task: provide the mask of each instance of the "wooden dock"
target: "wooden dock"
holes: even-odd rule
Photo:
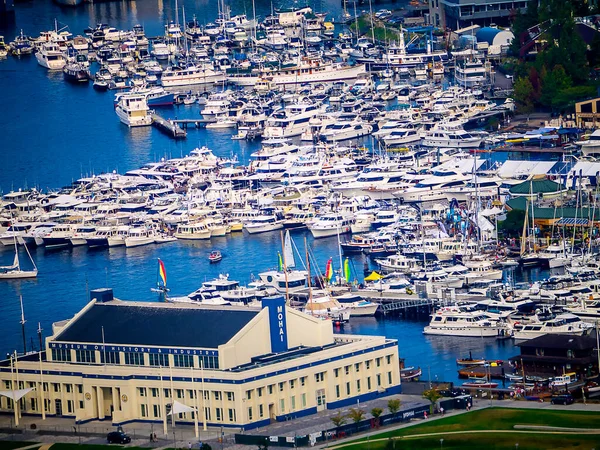
[[[208,124],[217,122],[215,119],[176,119],[170,121],[183,129],[187,129],[191,124],[197,128],[205,128]]]
[[[186,138],[187,132],[182,128],[174,121],[165,119],[157,114],[152,112],[153,125],[165,133],[176,139]]]

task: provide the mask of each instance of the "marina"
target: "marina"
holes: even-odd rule
[[[529,124],[510,125],[516,109],[507,87],[495,84],[498,68],[489,53],[453,53],[432,26],[419,30],[395,23],[393,41],[357,35],[338,18],[348,11],[338,2],[326,16],[317,5],[288,9],[250,2],[243,14],[220,1],[198,12],[192,2],[181,2],[119,15],[114,4],[84,4],[81,10],[63,10],[54,5],[39,6],[40,17],[9,33],[11,53],[0,61],[0,75],[6,85],[9,123],[1,139],[8,147],[0,176],[0,291],[6,332],[0,336],[0,351],[12,352],[24,336],[21,352],[38,351],[45,336],[59,344],[48,363],[53,370],[74,358],[108,358],[99,354],[60,353],[63,337],[56,321],[95,315],[109,311],[150,311],[158,317],[193,315],[210,329],[216,317],[233,330],[205,347],[181,335],[173,345],[220,352],[216,359],[176,359],[179,368],[218,369],[217,360],[244,383],[243,372],[264,364],[282,364],[277,353],[291,351],[294,358],[310,361],[317,346],[331,358],[350,358],[342,347],[363,341],[395,367],[376,383],[390,394],[399,392],[402,382],[424,378],[461,383],[464,388],[507,391],[524,370],[547,383],[571,367],[571,363],[538,364],[526,344],[544,337],[581,339],[588,349],[600,315],[597,161],[594,140],[568,118],[548,118]],[[268,299],[277,299],[290,317],[290,348],[262,347],[250,356],[232,356],[236,333],[271,315]],[[150,350],[134,355],[117,350],[113,358],[147,376],[158,361]],[[93,387],[95,400],[108,402],[122,386]],[[315,332],[308,347],[292,329],[302,323]],[[141,414],[120,401],[119,420],[134,420]],[[360,396],[360,383],[353,394],[337,395],[339,407]],[[108,413],[86,406],[84,420],[101,418]],[[581,384],[595,369],[581,367],[573,381]],[[251,414],[230,422],[256,426]],[[29,127],[34,116],[43,122],[33,133]],[[70,343],[90,342],[75,333]],[[269,410],[269,416],[284,421],[284,415]],[[401,371],[399,357],[412,366]],[[351,364],[373,364],[369,358]]]

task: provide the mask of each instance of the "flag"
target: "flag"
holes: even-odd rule
[[[278,259],[279,271],[282,272],[283,270],[283,265],[282,256],[280,252],[278,252]]]
[[[163,282],[163,285],[166,286],[167,284],[167,276],[165,267],[163,262],[161,261],[163,260],[158,259],[159,265],[159,274]]]
[[[351,281],[351,275],[349,259],[347,257],[344,262],[344,274],[347,282],[350,283]]]
[[[326,266],[325,277],[326,281],[331,281],[333,275],[332,262],[332,258],[330,258],[327,262]]]

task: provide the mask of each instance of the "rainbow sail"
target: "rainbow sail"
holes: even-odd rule
[[[167,276],[165,267],[163,262],[161,261],[163,260],[158,259],[159,267],[159,274],[163,282],[163,285],[166,286],[167,284]]]
[[[327,262],[326,267],[325,274],[325,278],[327,282],[330,282],[333,276],[332,259],[331,257]]]

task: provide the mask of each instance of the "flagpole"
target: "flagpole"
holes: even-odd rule
[[[195,410],[194,417],[194,423],[195,437],[197,438],[199,437],[198,418],[198,413],[199,411],[197,397],[197,392],[195,388],[194,379],[194,368],[192,364],[191,369],[191,381],[194,403]]]
[[[171,411],[172,423],[172,427],[175,428],[175,415],[173,411],[174,409],[174,391],[173,376],[172,369],[171,358],[169,358],[169,367],[171,394]]]
[[[18,366],[18,355],[16,349],[14,353],[15,357],[14,356],[15,364],[15,373],[17,385],[17,389],[20,389],[19,377]],[[17,412],[20,419],[21,416],[20,405],[17,402]]]
[[[162,366],[159,366],[160,380],[160,398],[161,408],[163,420],[163,431],[166,438],[167,435],[167,424],[166,409],[164,399],[164,392],[162,370]]]
[[[284,244],[283,232],[281,230],[280,232],[281,241],[282,249],[282,255],[283,267],[285,279],[285,283],[286,289],[285,288],[286,300],[286,304],[288,304],[288,306],[290,302],[289,295],[289,289],[288,278],[287,267],[285,251]]]
[[[46,420],[45,413],[45,404],[44,391],[43,372],[42,355],[42,351],[40,347],[39,356],[40,378],[40,386],[39,391],[40,401],[40,405],[42,420]]]
[[[201,377],[202,400],[202,404],[203,426],[203,431],[207,431],[206,411],[205,402],[205,398],[204,394],[205,390],[204,380],[204,376],[203,357],[201,356],[199,357],[200,361]]]
[[[16,395],[15,390],[15,384],[14,373],[13,360],[14,356],[12,353],[10,356],[11,378],[12,395],[13,405],[15,420],[15,426],[19,426],[19,420],[17,410],[17,403],[15,400]]]

